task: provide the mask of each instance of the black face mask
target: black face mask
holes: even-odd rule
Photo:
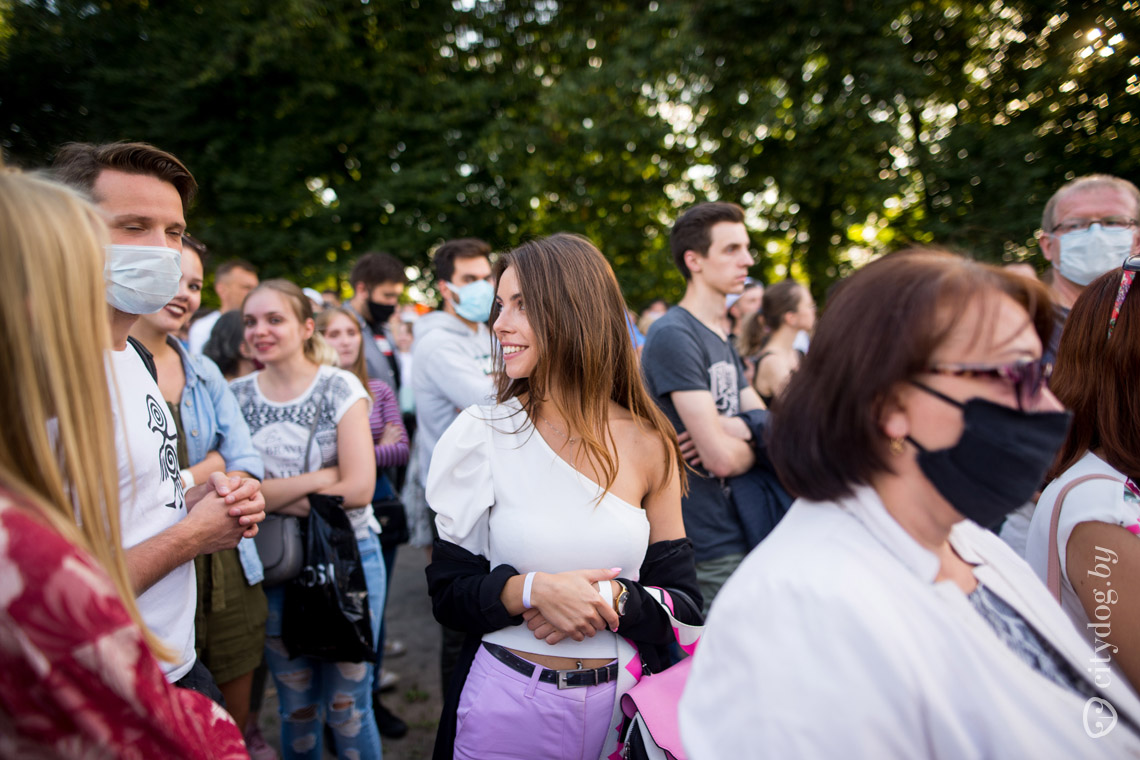
[[[921,389],[963,410],[964,429],[960,440],[950,448],[930,452],[908,435],[907,440],[918,449],[917,463],[924,474],[942,496],[963,516],[984,527],[991,527],[1011,512],[1029,500],[1042,483],[1042,479],[1066,437],[1071,416],[1070,412],[1026,412],[978,398],[962,403],[919,383],[914,384]]]
[[[386,323],[395,311],[395,305],[389,304],[384,304],[369,300],[367,303],[367,309],[368,313],[365,317],[371,329],[375,332]]]

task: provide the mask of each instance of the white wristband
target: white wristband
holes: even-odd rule
[[[613,593],[611,581],[607,580],[603,581],[598,581],[597,586],[600,594],[607,606],[613,608]]]
[[[188,490],[196,485],[194,477],[189,469],[182,469],[179,474],[184,484],[184,489]]]
[[[526,574],[522,594],[522,602],[525,609],[532,609],[531,598],[531,592],[534,578],[536,574],[536,570]]]

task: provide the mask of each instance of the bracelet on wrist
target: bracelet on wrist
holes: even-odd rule
[[[531,596],[532,587],[536,571],[533,571],[526,574],[524,581],[522,593],[522,602],[525,609],[532,609]]]

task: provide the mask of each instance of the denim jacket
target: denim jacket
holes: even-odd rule
[[[225,461],[226,471],[243,471],[258,479],[264,478],[264,464],[253,446],[250,432],[237,401],[220,371],[212,361],[203,356],[189,354],[177,340],[168,337],[168,343],[179,351],[185,373],[185,385],[180,406],[180,411],[189,462],[194,463],[202,461],[211,450],[217,450]],[[251,585],[263,581],[263,568],[253,540],[244,537],[238,544],[239,556],[247,582]]]

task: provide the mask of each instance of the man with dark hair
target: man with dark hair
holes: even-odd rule
[[[433,259],[436,279],[442,300],[442,309],[424,316],[416,321],[413,348],[413,383],[418,431],[417,448],[421,474],[425,476],[432,451],[438,439],[462,409],[475,403],[484,403],[493,391],[490,332],[486,324],[494,294],[491,282],[490,245],[480,240],[467,238],[449,241],[440,246]]]
[[[753,261],[742,209],[730,203],[706,203],[693,207],[680,217],[671,232],[670,243],[675,263],[687,281],[686,293],[678,305],[652,324],[642,352],[642,365],[650,392],[678,432],[684,454],[697,471],[689,477],[689,490],[682,503],[686,534],[694,541],[698,579],[707,606],[749,549],[745,533],[725,487],[725,479],[748,472],[756,459],[752,446],[753,428],[737,415],[764,407],[746,379],[744,368],[722,327],[727,295],[742,293]]]
[[[325,289],[320,292],[325,309],[332,308],[341,306],[341,298],[338,290],[332,289]]]
[[[98,183],[108,169],[118,173],[149,176],[170,185],[178,195],[183,209],[188,207],[197,193],[197,183],[184,164],[172,155],[145,143],[129,142],[118,142],[99,145],[83,143],[69,143],[62,146],[56,155],[52,168],[52,173],[56,179],[88,194],[98,203],[101,199]]]
[[[169,681],[202,692],[220,701],[221,695],[205,667],[196,659],[194,621],[196,602],[194,557],[235,547],[243,535],[252,537],[264,515],[264,501],[256,479],[232,479],[218,471],[196,488],[188,470],[178,470],[178,428],[158,386],[152,356],[128,334],[140,314],[158,312],[177,292],[181,275],[180,260],[185,228],[184,211],[197,186],[186,167],[171,155],[144,143],[118,143],[109,145],[67,144],[59,151],[54,168],[57,177],[90,194],[111,231],[105,272],[113,346],[109,358],[119,391],[113,398],[120,481],[120,514],[126,562],[143,620],[175,653],[175,662],[159,661]]]
[[[214,289],[219,298],[220,307],[214,312],[194,321],[190,329],[189,349],[191,353],[200,354],[209,338],[215,324],[222,314],[240,309],[247,294],[259,285],[258,270],[249,262],[239,258],[233,258],[220,263],[215,272]]]
[[[440,437],[462,410],[473,404],[488,403],[494,392],[490,333],[487,324],[494,295],[491,279],[490,246],[482,240],[468,238],[447,241],[437,249],[433,258],[435,277],[442,301],[442,308],[418,319],[415,324],[415,337],[412,347],[412,369],[417,431],[404,491],[406,505],[412,518],[413,544],[431,546],[432,519],[424,517],[428,514],[423,490],[433,451]],[[445,691],[462,646],[463,635],[445,628],[441,653],[441,674]]]
[[[385,253],[367,253],[356,261],[351,271],[349,279],[354,291],[346,307],[356,315],[364,337],[363,344],[368,376],[382,381],[398,394],[401,381],[394,349],[394,340],[387,322],[394,312],[407,280],[403,264],[392,255]]]
[[[365,254],[356,260],[348,277],[353,289],[353,295],[344,306],[356,316],[362,335],[362,346],[369,378],[383,382],[399,397],[401,382],[407,382],[408,378],[401,378],[395,348],[395,340],[389,325],[407,281],[404,265],[389,253],[374,252]],[[382,667],[384,654],[382,646],[377,654],[373,684],[373,708],[378,730],[384,737],[399,738],[407,733],[407,724],[383,704],[379,693],[394,686],[399,676]],[[376,498],[388,498],[392,493],[388,473],[379,472]],[[390,585],[394,566],[396,546],[384,548],[384,561]]]

